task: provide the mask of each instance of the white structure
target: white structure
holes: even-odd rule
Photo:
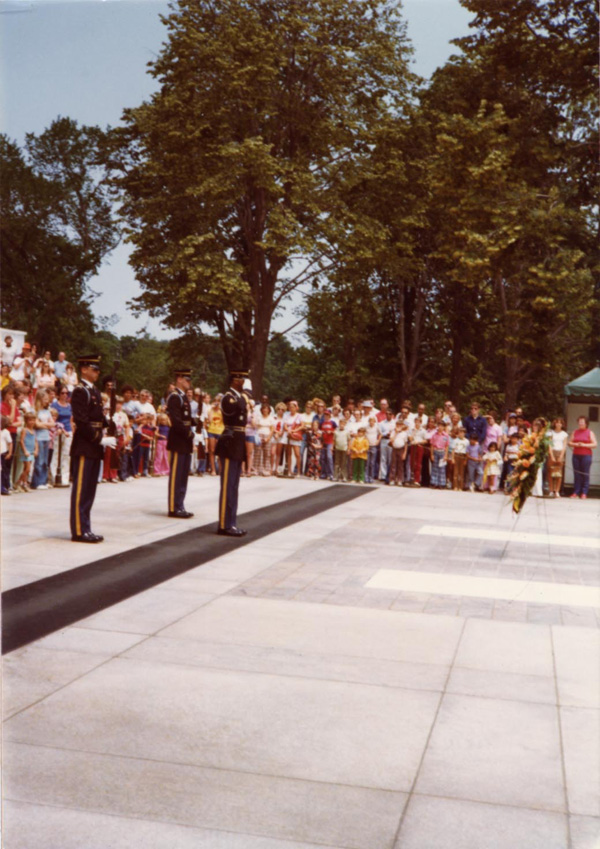
[[[0,328],[0,332],[1,344],[4,344],[5,336],[11,336],[13,340],[13,344],[17,352],[21,352],[27,335],[26,331],[3,328]]]
[[[590,428],[595,435],[599,446],[600,445],[600,363],[595,368],[569,383],[565,387],[565,404],[566,428],[570,435],[577,427],[577,417],[584,416],[588,418]],[[594,449],[592,466],[590,472],[590,486],[600,487],[600,448]],[[572,464],[572,450],[568,448],[567,453],[565,473],[565,484],[573,485],[574,480]]]

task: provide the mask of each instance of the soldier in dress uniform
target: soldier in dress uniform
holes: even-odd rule
[[[74,388],[71,398],[72,413],[75,429],[71,449],[73,480],[70,517],[72,541],[87,543],[98,543],[104,540],[102,536],[92,533],[90,515],[95,496],[99,473],[105,447],[116,448],[116,438],[109,436],[103,436],[103,429],[111,424],[104,415],[101,393],[94,385],[100,373],[100,355],[95,354],[77,357],[82,382]]]
[[[247,399],[243,392],[244,382],[248,375],[247,370],[235,370],[230,372],[230,387],[221,399],[221,407],[225,428],[218,441],[215,452],[221,459],[221,481],[219,503],[219,523],[218,534],[236,537],[240,537],[248,533],[236,526],[237,519],[238,491],[242,464],[246,457],[245,432],[247,417]]]
[[[167,444],[170,468],[168,486],[168,517],[188,519],[192,517],[193,513],[186,511],[184,505],[193,448],[193,422],[190,402],[186,394],[191,385],[191,368],[180,368],[175,371],[175,389],[169,396],[167,400],[167,411],[171,424]]]

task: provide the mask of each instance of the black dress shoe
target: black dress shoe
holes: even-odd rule
[[[178,511],[169,511],[168,516],[172,518],[178,518],[187,519],[193,517],[194,514],[190,512],[183,510]]]
[[[246,535],[247,533],[248,532],[244,529],[239,528],[235,527],[234,529],[241,535]]]
[[[98,543],[103,541],[103,536],[94,534],[90,532],[79,535],[72,536],[72,541],[87,543]]]
[[[246,532],[234,527],[226,529],[219,528],[217,532],[218,535],[223,535],[233,537],[239,537],[244,536]]]

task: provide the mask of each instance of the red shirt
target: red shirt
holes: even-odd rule
[[[321,428],[322,434],[322,439],[323,445],[332,445],[334,442],[334,431],[337,426],[334,421],[328,420],[322,422]]]
[[[7,417],[10,422],[11,412],[10,404],[6,401],[2,401],[0,407],[0,414]],[[10,423],[7,428],[10,433],[16,434],[17,430],[16,424]],[[15,407],[15,418],[18,419],[20,415],[19,407]]]
[[[591,432],[589,428],[585,429],[579,429],[574,432],[572,440],[574,442],[584,442],[588,443],[591,442]],[[575,447],[572,454],[581,456],[583,455],[587,456],[592,455],[592,446],[586,447]]]

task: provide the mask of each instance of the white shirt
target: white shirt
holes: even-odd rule
[[[568,433],[563,430],[558,432],[554,431],[551,431],[551,446],[552,450],[557,451],[561,451],[564,449],[566,442],[568,438]]]
[[[407,431],[403,431],[397,432],[395,430],[390,439],[390,443],[393,448],[400,449],[404,447],[407,443],[408,439],[408,435]]]
[[[9,376],[12,380],[17,381],[21,381],[25,379],[25,368],[27,364],[31,365],[30,364],[26,357],[16,356],[13,361],[12,369]]]
[[[3,454],[7,453],[12,446],[12,440],[11,435],[8,429],[2,429],[0,432],[0,439],[1,453]]]
[[[3,345],[1,351],[1,358],[3,363],[12,366],[14,360],[17,354],[17,350],[15,346],[11,346]]]

